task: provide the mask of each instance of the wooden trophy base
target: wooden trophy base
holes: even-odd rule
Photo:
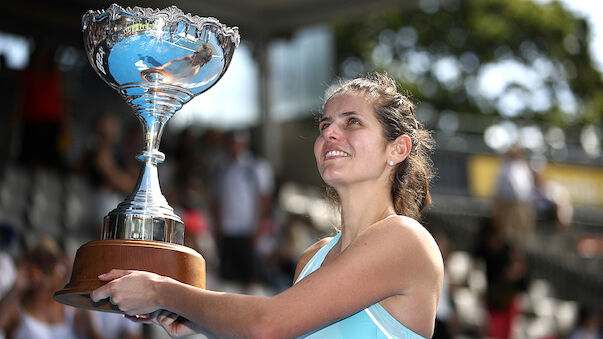
[[[166,242],[139,240],[125,240],[118,239],[91,241],[81,246],[77,251],[70,281],[65,287],[54,294],[54,299],[61,303],[76,307],[107,312],[124,313],[106,299],[93,303],[89,294],[94,290],[106,283],[98,279],[99,275],[108,272],[112,269],[138,270],[151,272],[170,277],[184,283],[201,288],[205,288],[205,261],[200,254],[188,247]]]

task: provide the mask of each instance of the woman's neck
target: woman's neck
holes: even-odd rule
[[[342,237],[340,242],[342,251],[353,242],[361,232],[368,228],[375,223],[395,213],[390,193],[386,188],[378,189],[373,182],[372,184],[358,185],[337,190],[341,203],[341,217]]]

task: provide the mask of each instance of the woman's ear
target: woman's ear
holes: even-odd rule
[[[395,165],[403,161],[407,158],[411,151],[412,147],[412,141],[408,135],[405,134],[398,137],[390,144],[391,148],[388,161],[389,161],[390,165],[392,161],[394,166]]]

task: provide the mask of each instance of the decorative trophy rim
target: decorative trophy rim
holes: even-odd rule
[[[240,41],[239,31],[237,26],[230,27],[222,23],[215,17],[202,17],[189,13],[185,14],[182,10],[173,5],[164,9],[136,7],[123,7],[114,3],[105,10],[88,10],[84,15],[82,19],[82,31],[86,30],[90,23],[100,21],[106,18],[114,21],[124,17],[135,17],[151,19],[161,17],[171,22],[185,21],[201,30],[205,26],[212,26],[217,27],[224,36],[229,37],[236,47],[239,45]]]

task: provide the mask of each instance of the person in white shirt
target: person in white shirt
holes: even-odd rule
[[[259,223],[269,212],[274,187],[273,170],[267,162],[253,155],[249,148],[249,131],[234,131],[227,134],[226,146],[227,150],[227,155],[222,163],[213,171],[212,188],[213,201],[212,206],[214,225],[214,231],[220,258],[220,273],[222,278],[239,282],[248,287],[256,280],[256,241],[258,237]]]

